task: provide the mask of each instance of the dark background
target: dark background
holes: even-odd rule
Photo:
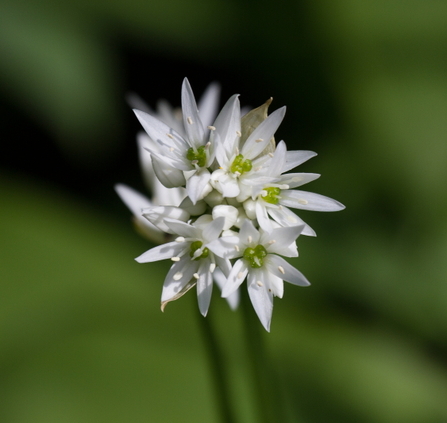
[[[272,110],[287,104],[287,115],[275,138],[285,140],[289,149],[310,149],[319,154],[300,168],[323,175],[307,189],[335,198],[348,206],[342,213],[301,213],[318,233],[318,238],[299,238],[300,257],[292,262],[313,282],[307,290],[286,285],[284,300],[276,299],[271,333],[263,336],[279,383],[271,389],[282,397],[285,417],[295,422],[447,422],[447,260],[447,117],[447,4],[439,1],[278,1],[169,0],[164,2],[82,0],[75,2],[0,0],[1,241],[0,246],[0,420],[6,422],[205,422],[218,421],[209,371],[197,323],[198,313],[193,291],[161,313],[158,308],[162,282],[169,263],[139,265],[132,259],[153,245],[133,233],[128,211],[112,189],[120,181],[144,192],[134,138],[140,127],[124,98],[133,91],[154,107],[161,97],[179,106],[181,82],[187,76],[198,98],[211,81],[221,83],[222,103],[234,93],[241,94],[241,104],[256,107],[272,96]],[[236,410],[246,422],[254,422],[253,393],[249,385],[240,312],[231,312],[224,301],[214,294],[209,317],[216,328],[230,366]]]

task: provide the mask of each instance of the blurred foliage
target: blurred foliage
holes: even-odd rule
[[[299,238],[301,257],[293,262],[314,284],[305,290],[287,285],[284,299],[276,301],[271,333],[264,336],[279,381],[271,389],[281,393],[288,418],[295,422],[438,423],[447,421],[447,310],[447,194],[445,187],[447,180],[447,3],[438,1],[297,1],[267,2],[208,0],[155,2],[83,0],[75,2],[0,0],[0,102],[5,153],[1,160],[0,374],[0,420],[6,422],[217,422],[207,359],[197,327],[198,312],[192,292],[160,313],[158,303],[166,265],[137,265],[132,259],[151,246],[133,234],[126,212],[112,192],[113,182],[139,183],[133,135],[139,127],[125,107],[124,94],[137,89],[152,105],[161,96],[178,105],[181,78],[188,75],[197,94],[212,80],[220,80],[225,97],[240,91],[242,103],[257,106],[272,94],[275,108],[287,104],[288,112],[277,138],[284,138],[289,147],[316,150],[320,155],[301,168],[324,175],[308,188],[342,201],[348,208],[339,214],[301,214],[318,232],[318,239]],[[244,422],[255,422],[239,313],[230,312],[225,302],[215,295],[209,316],[219,335],[228,360],[236,408]]]

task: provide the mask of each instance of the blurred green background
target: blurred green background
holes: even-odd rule
[[[152,246],[133,232],[128,212],[113,191],[113,183],[123,182],[143,191],[135,142],[139,126],[124,98],[135,91],[154,107],[159,97],[179,105],[181,81],[187,75],[198,97],[212,80],[222,83],[222,101],[239,92],[242,104],[257,106],[273,95],[273,109],[287,104],[286,119],[277,134],[292,149],[310,149],[320,154],[301,169],[323,175],[307,189],[336,198],[348,208],[335,214],[300,214],[317,230],[318,238],[299,238],[300,258],[293,262],[313,283],[309,289],[288,286],[283,300],[276,299],[271,333],[263,336],[278,380],[271,392],[282,397],[285,417],[293,422],[438,423],[447,422],[447,3],[442,1],[352,0],[281,1],[225,0],[108,1],[0,0],[0,116],[2,139],[0,190],[0,421],[5,423],[176,422],[218,422],[207,358],[199,329],[195,296],[192,292],[160,313],[159,304],[162,282],[169,263],[139,265],[132,259]],[[218,333],[229,367],[236,410],[244,422],[256,422],[240,313],[231,312],[224,301],[215,294],[209,316]]]

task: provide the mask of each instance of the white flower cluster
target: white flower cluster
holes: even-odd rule
[[[267,109],[272,100],[242,116],[237,94],[231,97],[216,118],[219,90],[215,84],[210,86],[197,106],[189,81],[185,78],[182,88],[182,110],[177,112],[161,102],[158,113],[134,110],[146,133],[138,137],[142,167],[153,194],[152,201],[123,184],[116,185],[117,192],[133,213],[138,227],[160,245],[147,251],[135,260],[140,263],[170,259],[173,263],[165,279],[161,298],[162,308],[169,302],[179,298],[196,285],[200,312],[205,316],[209,309],[214,279],[232,308],[237,307],[239,286],[246,280],[250,299],[263,326],[269,331],[274,297],[283,297],[283,280],[302,287],[309,285],[308,280],[282,257],[298,257],[296,241],[300,234],[314,236],[315,232],[290,209],[299,209],[319,211],[338,211],[345,207],[338,202],[322,195],[293,189],[319,178],[319,174],[299,173],[286,173],[317,154],[309,151],[288,151],[283,140],[276,145],[273,137],[285,114],[285,106],[267,116]]]

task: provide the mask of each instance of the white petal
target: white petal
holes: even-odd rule
[[[250,282],[248,285],[248,290],[249,296],[255,311],[265,329],[269,332],[273,308],[273,293],[268,290],[268,283],[263,276],[262,272],[257,272],[253,275],[249,276]],[[258,281],[262,283],[262,287],[257,283]]]
[[[197,281],[197,293],[199,309],[202,315],[205,317],[208,311],[211,299],[212,293],[213,284],[212,275],[209,269],[211,262],[210,260],[201,260],[201,262],[198,270],[199,278]]]
[[[279,184],[285,184],[289,186],[289,188],[294,188],[303,185],[319,178],[320,176],[319,174],[309,173],[292,173],[288,174],[285,174],[280,177],[277,182]]]
[[[242,259],[238,259],[234,265],[228,277],[228,279],[222,291],[222,297],[226,298],[227,297],[237,290],[244,280],[248,272],[247,264]]]
[[[198,105],[199,113],[202,123],[206,127],[212,124],[217,114],[219,104],[220,90],[220,85],[216,83],[211,83],[207,88],[201,97]]]
[[[338,211],[343,209],[346,207],[334,199],[314,193],[296,190],[283,190],[281,193],[281,197],[280,204],[293,208],[316,211]]]
[[[285,206],[280,207],[282,208],[268,208],[268,212],[271,217],[278,223],[282,226],[285,227],[297,226],[303,224],[305,225],[303,230],[301,234],[308,236],[316,236],[315,231],[293,212]]]
[[[207,206],[204,200],[199,201],[195,204],[193,204],[190,198],[186,196],[182,202],[180,203],[179,207],[186,211],[192,216],[198,216],[204,214]]]
[[[181,260],[173,265],[169,271],[165,279],[163,287],[162,295],[161,299],[162,303],[170,300],[174,297],[186,286],[193,276],[193,275],[197,270],[198,266],[198,262],[190,260],[189,255],[186,255],[181,258]]]
[[[268,216],[267,211],[267,209],[263,200],[259,200],[257,201],[256,202],[256,217],[258,221],[259,225],[264,231],[271,232],[273,228],[272,223]]]
[[[226,279],[228,277],[231,271],[232,267],[230,261],[227,259],[221,258],[217,256],[214,256],[214,258],[218,267],[222,272]]]
[[[204,141],[204,136],[205,132],[203,126],[192,90],[188,80],[185,77],[182,87],[182,107],[184,126],[192,147],[197,148],[205,144]]]
[[[286,172],[298,166],[311,158],[316,156],[318,154],[314,152],[302,150],[303,151],[288,151],[287,154],[286,159],[286,163],[283,168],[283,172]]]
[[[251,245],[257,245],[259,241],[260,237],[260,234],[251,221],[247,220],[243,223],[243,224],[240,231],[240,239],[242,244]]]
[[[286,144],[282,141],[278,143],[278,144],[274,153],[273,157],[268,164],[268,174],[275,177],[282,174],[284,172],[283,168],[286,161]]]
[[[256,128],[248,138],[242,148],[241,153],[245,158],[252,159],[256,158],[265,148],[281,123],[284,117],[286,108],[282,107],[271,114]],[[264,141],[257,142],[260,138]]]
[[[175,145],[179,145],[183,147],[182,149],[186,151],[189,146],[178,133],[158,119],[146,113],[139,110],[134,110],[134,112],[143,127],[151,139],[156,142],[161,141],[161,142],[173,145],[175,141]],[[170,134],[173,138],[168,137],[167,134]]]
[[[185,223],[179,220],[174,220],[169,218],[165,218],[164,220],[169,229],[171,233],[188,238],[199,238],[200,231],[192,225]]]
[[[239,139],[237,133],[241,131],[240,107],[238,95],[233,95],[224,106],[216,119],[214,125],[220,137],[220,140],[228,156],[232,154]]]
[[[159,181],[167,188],[171,188],[184,186],[186,182],[182,171],[173,167],[169,165],[158,157],[154,155],[151,155],[152,161],[153,169]]]
[[[210,172],[206,169],[201,169],[198,171],[187,180],[186,185],[187,192],[193,204],[197,204],[197,201],[201,200],[210,192],[207,189],[208,183],[211,177]]]
[[[304,227],[304,225],[297,226],[276,228],[271,231],[271,233],[263,233],[261,237],[260,243],[265,246],[269,253],[274,253],[283,255],[289,257],[294,257],[298,256],[295,243],[296,240],[301,233]],[[288,247],[293,244],[295,246],[292,250]],[[289,255],[291,250],[293,251],[293,256]]]
[[[202,237],[205,242],[210,242],[218,238],[222,231],[225,223],[225,219],[223,216],[216,219],[215,219],[202,230]]]
[[[215,254],[220,257],[227,259],[231,259],[241,257],[243,253],[244,247],[240,243],[239,237],[233,236],[226,236],[217,239],[207,244],[207,248],[211,250]]]
[[[268,255],[265,259],[265,264],[269,272],[273,273],[276,276],[286,281],[295,285],[302,286],[309,286],[310,283],[303,274],[281,257],[274,255]]]
[[[221,290],[227,281],[227,279],[219,268],[216,268],[216,269],[213,274],[213,278],[214,280]],[[240,298],[239,291],[240,290],[236,290],[235,292],[226,298],[227,301],[229,305],[232,310],[236,310],[238,306]]]
[[[153,206],[152,202],[146,197],[135,190],[131,188],[124,184],[117,184],[114,188],[121,199],[136,217],[138,217],[145,221],[142,217],[141,209]]]
[[[174,231],[166,224],[165,219],[166,218],[174,219],[183,221],[187,221],[190,217],[189,213],[182,209],[177,207],[171,206],[160,206],[156,207],[152,207],[142,210],[142,215],[146,218],[157,227],[164,232],[169,233],[176,233],[174,229]]]
[[[142,263],[152,262],[171,258],[177,256],[185,247],[185,243],[171,242],[153,248],[147,251],[135,259],[137,262]]]

